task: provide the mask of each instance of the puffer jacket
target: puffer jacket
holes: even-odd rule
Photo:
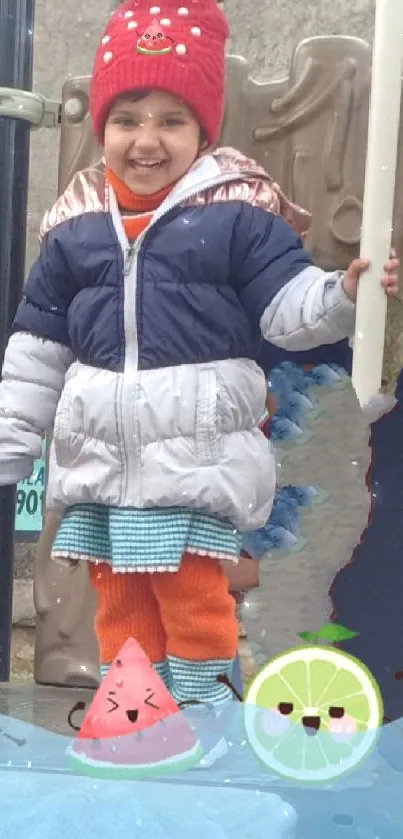
[[[28,476],[40,452],[43,435],[53,427],[47,499],[47,509],[60,510],[79,502],[143,508],[179,506],[200,509],[229,519],[240,530],[260,528],[268,520],[275,488],[275,465],[272,451],[258,425],[265,408],[266,380],[257,362],[262,339],[293,351],[338,341],[354,331],[354,307],[343,293],[341,273],[327,274],[314,266],[296,231],[277,213],[284,198],[265,172],[229,149],[201,157],[174,188],[156,213],[148,228],[133,245],[127,239],[113,191],[106,182],[103,162],[77,175],[43,222],[41,252],[28,277],[5,356],[0,393],[0,483],[12,484]],[[284,215],[302,230],[309,225],[309,217],[285,201]]]

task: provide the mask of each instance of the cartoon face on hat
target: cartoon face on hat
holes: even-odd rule
[[[173,48],[173,39],[163,31],[163,28],[155,18],[152,23],[142,35],[138,38],[137,45],[137,51],[145,55],[162,55],[170,53]]]

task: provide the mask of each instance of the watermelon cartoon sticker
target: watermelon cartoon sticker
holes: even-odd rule
[[[163,55],[172,52],[174,40],[165,34],[157,21],[153,21],[153,22],[144,33],[144,34],[140,36],[137,42],[137,52],[147,55]]]
[[[84,702],[77,703],[69,714],[69,724],[77,733],[76,738],[67,751],[70,765],[79,773],[104,778],[135,779],[182,771],[196,765],[203,757],[203,749],[196,734],[138,643],[133,639],[128,639],[96,693],[80,727],[73,724],[72,717],[75,712],[86,710]]]

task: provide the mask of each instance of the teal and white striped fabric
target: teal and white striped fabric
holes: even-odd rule
[[[202,703],[211,704],[215,706],[226,703],[233,698],[231,690],[224,684],[217,681],[217,676],[226,676],[231,679],[234,662],[234,659],[220,660],[195,661],[167,655],[171,679],[171,692],[176,701],[183,702],[195,700]]]
[[[114,508],[98,505],[78,505],[69,508],[58,531],[53,548],[52,557],[102,562],[106,562],[117,572],[177,571],[185,551],[216,558],[236,561],[240,551],[242,536],[228,521],[197,511],[179,508],[148,509]]]

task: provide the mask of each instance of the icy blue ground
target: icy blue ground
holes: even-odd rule
[[[226,733],[233,743],[226,758],[208,770],[187,772],[163,781],[123,782],[94,780],[71,774],[64,751],[71,740],[0,715],[0,806],[0,839],[93,839],[113,839],[117,836],[144,839],[400,839],[403,835],[403,720],[382,729],[376,751],[352,774],[341,778],[332,788],[302,788],[272,777],[258,764],[244,740],[241,718],[242,707],[234,703],[235,715]],[[13,740],[26,740],[23,746]]]

